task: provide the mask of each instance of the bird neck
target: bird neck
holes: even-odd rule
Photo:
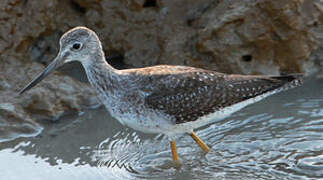
[[[109,64],[107,63],[103,57],[100,57],[100,59],[96,58],[87,62],[88,63],[82,63],[82,66],[83,65],[89,81],[92,86],[97,90],[99,94],[112,94],[118,90],[120,86],[120,75],[118,74],[118,70],[114,68]]]

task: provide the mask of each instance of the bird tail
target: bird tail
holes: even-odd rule
[[[297,87],[301,85],[302,85],[303,81],[304,74],[298,73],[296,74],[291,74],[279,76],[270,76],[271,80],[272,79],[278,80],[283,84],[281,88],[283,89],[281,90],[285,90]]]

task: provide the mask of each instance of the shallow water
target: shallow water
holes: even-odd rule
[[[40,135],[35,137],[21,138],[12,141],[0,143],[0,175],[8,180],[25,179],[140,179],[220,179],[224,178],[231,179],[314,179],[323,178],[323,80],[313,78],[306,81],[303,87],[274,95],[250,106],[222,121],[200,129],[196,131],[199,136],[212,147],[213,151],[205,155],[189,136],[178,137],[177,142],[178,148],[183,164],[179,167],[172,163],[168,139],[161,135],[149,135],[136,132],[121,125],[115,120],[102,108],[88,110],[80,115],[73,115],[67,116],[54,123],[48,122],[40,123],[44,128]]]

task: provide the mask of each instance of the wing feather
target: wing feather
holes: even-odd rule
[[[229,106],[280,88],[286,88],[299,85],[299,79],[302,75],[297,74],[282,76],[269,76],[235,75],[228,75],[212,71],[190,67],[182,66],[153,66],[155,67],[143,68],[132,72],[139,74],[141,81],[147,81],[141,84],[152,84],[154,85],[142,87],[142,90],[149,92],[149,95],[144,100],[146,105],[151,109],[161,111],[176,118],[176,124],[195,121],[201,117],[222,109]]]

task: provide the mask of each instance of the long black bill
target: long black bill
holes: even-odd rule
[[[24,93],[26,91],[30,89],[40,82],[43,79],[56,69],[58,64],[59,64],[59,62],[61,58],[58,58],[61,56],[57,56],[53,62],[49,65],[47,66],[45,70],[41,73],[33,80],[19,92],[20,95]]]

